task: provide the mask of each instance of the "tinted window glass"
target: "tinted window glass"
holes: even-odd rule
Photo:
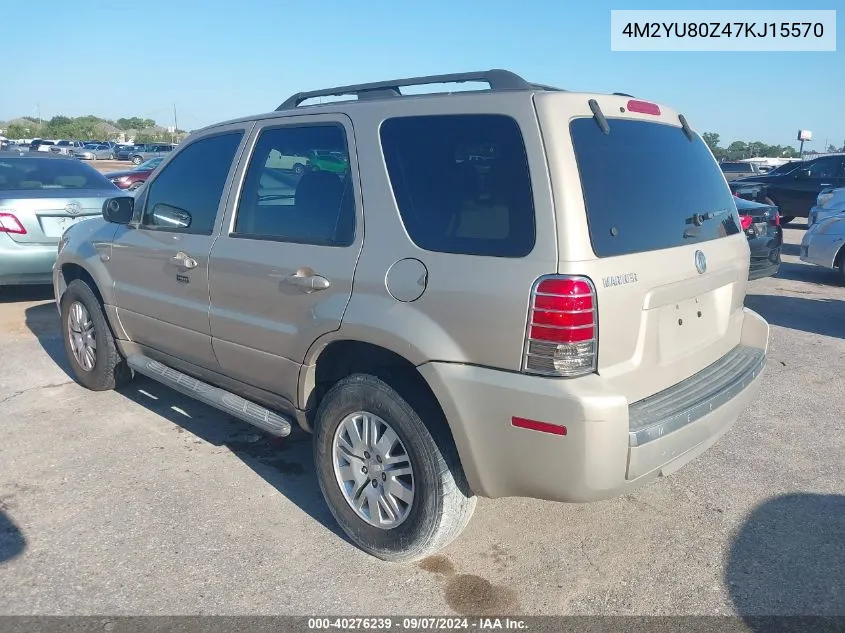
[[[349,174],[349,160],[345,131],[341,125],[292,126],[270,129],[261,132],[247,170],[237,213],[235,235],[329,246],[348,246],[354,241],[355,211],[352,183]]]
[[[814,160],[804,165],[809,171],[809,177],[814,178],[833,178],[842,175],[842,167],[843,159],[839,157],[827,157]]]
[[[748,172],[753,171],[752,167],[742,164],[728,163],[724,163],[721,165],[722,171],[727,173],[744,172]]]
[[[95,169],[86,164],[76,160],[69,160],[45,158],[22,158],[0,160],[0,191],[15,190],[70,189],[93,189],[116,190],[115,186]]]
[[[690,142],[679,127],[633,120],[610,120],[610,133],[605,136],[592,118],[579,118],[569,124],[584,196],[593,250],[600,257],[656,250],[703,242],[738,233],[740,229],[732,195],[719,168],[699,135]],[[693,218],[696,214],[706,216],[700,227]]]
[[[147,227],[173,230],[173,226],[159,220],[155,213],[157,205],[164,205],[188,212],[191,217],[190,226],[179,231],[191,233],[210,234],[214,225],[219,203],[234,156],[242,137],[242,132],[233,132],[196,140],[174,157],[148,188],[146,203],[142,224]]]
[[[405,228],[413,241],[421,248],[432,251],[503,257],[523,257],[532,250],[535,242],[535,227],[533,201],[526,152],[518,125],[513,119],[500,115],[449,115],[396,118],[385,121],[381,128],[381,142],[392,187]]]

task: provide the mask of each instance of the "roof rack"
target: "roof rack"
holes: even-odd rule
[[[555,88],[531,83],[513,72],[500,69],[490,69],[492,70],[426,76],[344,86],[296,93],[283,102],[275,111],[287,110],[298,107],[305,100],[317,97],[355,95],[359,100],[385,98],[403,96],[399,88],[405,86],[427,85],[431,84],[475,82],[488,83],[492,92],[530,90],[559,90]]]

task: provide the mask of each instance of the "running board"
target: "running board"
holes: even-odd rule
[[[141,354],[132,354],[127,357],[127,362],[132,369],[201,402],[223,411],[272,435],[279,437],[287,437],[291,432],[291,422],[287,419],[261,405],[255,403],[233,393],[201,381]]]

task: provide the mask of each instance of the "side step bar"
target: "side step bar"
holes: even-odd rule
[[[229,414],[241,420],[259,428],[272,435],[279,437],[287,437],[291,432],[292,425],[289,420],[266,408],[233,393],[208,384],[185,374],[141,354],[132,354],[127,357],[127,362],[131,368],[140,373],[164,384],[186,395]]]

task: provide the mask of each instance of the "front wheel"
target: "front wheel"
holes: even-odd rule
[[[86,282],[76,279],[69,284],[61,299],[61,313],[63,337],[68,358],[76,381],[88,389],[96,391],[110,390],[128,383],[132,378],[133,374],[131,369],[118,351],[101,305],[97,297]]]
[[[114,161],[116,159],[115,154],[111,153],[110,153],[108,157],[108,160]]]
[[[143,160],[141,156],[133,156],[131,160],[133,164],[137,165],[142,164]]]
[[[317,414],[314,447],[315,461],[320,487],[334,517],[352,542],[367,553],[387,561],[407,561],[419,559],[444,547],[460,534],[471,518],[477,500],[469,492],[452,439],[443,433],[432,434],[420,416],[434,416],[433,407],[417,404],[417,410],[391,386],[372,375],[356,374],[337,382],[322,399]]]

